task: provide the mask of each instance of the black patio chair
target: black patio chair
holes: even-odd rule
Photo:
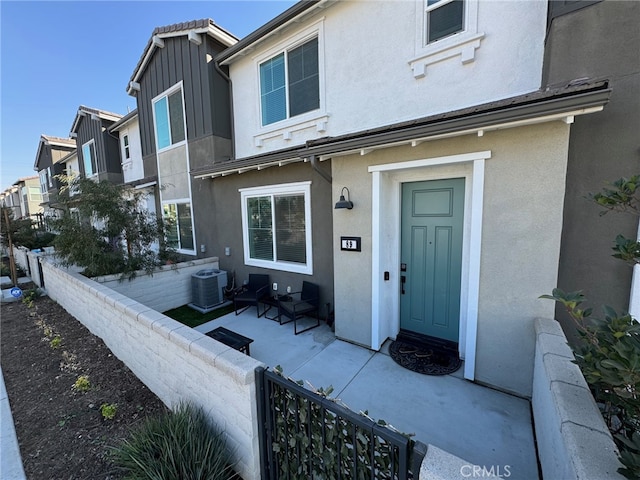
[[[319,286],[311,282],[303,281],[301,292],[294,292],[287,295],[278,297],[278,309],[280,324],[284,324],[294,321],[294,333],[295,335],[319,326]],[[311,316],[315,312],[315,322],[299,331],[297,325],[299,319],[305,316]],[[283,318],[288,318],[288,321],[283,321]]]
[[[256,306],[257,314],[258,318],[262,316],[264,312],[261,315],[259,305],[261,301],[269,292],[269,284],[270,280],[268,274],[249,274],[249,279],[247,284],[243,286],[241,290],[235,293],[233,298],[235,314],[237,315],[243,312],[251,306]],[[246,305],[241,310],[237,310],[244,305]]]

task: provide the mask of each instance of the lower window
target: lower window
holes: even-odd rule
[[[245,264],[300,273],[312,274],[310,199],[310,182],[241,189]]]
[[[192,225],[191,203],[165,203],[163,206],[163,217],[167,223],[167,235],[166,239],[167,245],[180,251],[188,250],[192,252],[194,249],[193,224]]]

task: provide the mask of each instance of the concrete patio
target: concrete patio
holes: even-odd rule
[[[333,386],[334,390],[331,397],[339,399],[355,411],[367,410],[372,418],[384,420],[403,432],[415,434],[415,439],[447,451],[470,463],[483,466],[490,472],[516,479],[538,479],[539,474],[529,401],[475,384],[462,378],[462,368],[450,376],[428,376],[412,372],[397,365],[388,354],[388,341],[380,353],[336,339],[330,328],[325,324],[296,336],[293,332],[293,323],[282,325],[264,317],[256,318],[256,310],[252,307],[237,316],[232,313],[195,328],[204,333],[221,326],[253,339],[250,349],[252,357],[272,368],[280,364],[285,375],[295,380],[304,380],[317,388]]]

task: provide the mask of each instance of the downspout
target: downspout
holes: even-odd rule
[[[630,296],[629,303],[629,313],[635,320],[640,319],[640,264],[635,264],[633,267],[632,279]],[[637,241],[640,241],[640,223],[639,223],[637,236]]]
[[[313,169],[323,178],[330,184],[332,184],[332,176],[323,170],[319,168],[318,163],[318,161],[315,155],[310,155],[308,158],[310,162]]]
[[[230,113],[230,117],[231,139],[231,156],[230,160],[235,160],[235,131],[234,106],[233,91],[232,82],[230,78],[220,67],[217,61],[213,60],[214,67],[219,74],[228,82],[229,90]]]

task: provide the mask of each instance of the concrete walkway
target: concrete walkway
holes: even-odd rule
[[[0,479],[7,480],[24,480],[26,478],[22,463],[11,411],[2,373],[0,368]]]
[[[256,318],[255,309],[251,308],[238,316],[230,314],[195,328],[205,333],[221,325],[255,340],[250,347],[252,356],[271,367],[282,366],[285,375],[295,380],[304,380],[317,388],[334,386],[332,397],[340,399],[354,411],[367,411],[372,418],[384,420],[403,432],[415,434],[415,439],[436,446],[473,464],[483,466],[494,472],[508,473],[511,479],[535,479],[539,478],[529,401],[475,384],[462,378],[462,368],[450,376],[431,376],[418,374],[400,367],[388,354],[388,345],[379,353],[337,339],[325,324],[295,337],[292,323],[282,325],[264,318]]]

